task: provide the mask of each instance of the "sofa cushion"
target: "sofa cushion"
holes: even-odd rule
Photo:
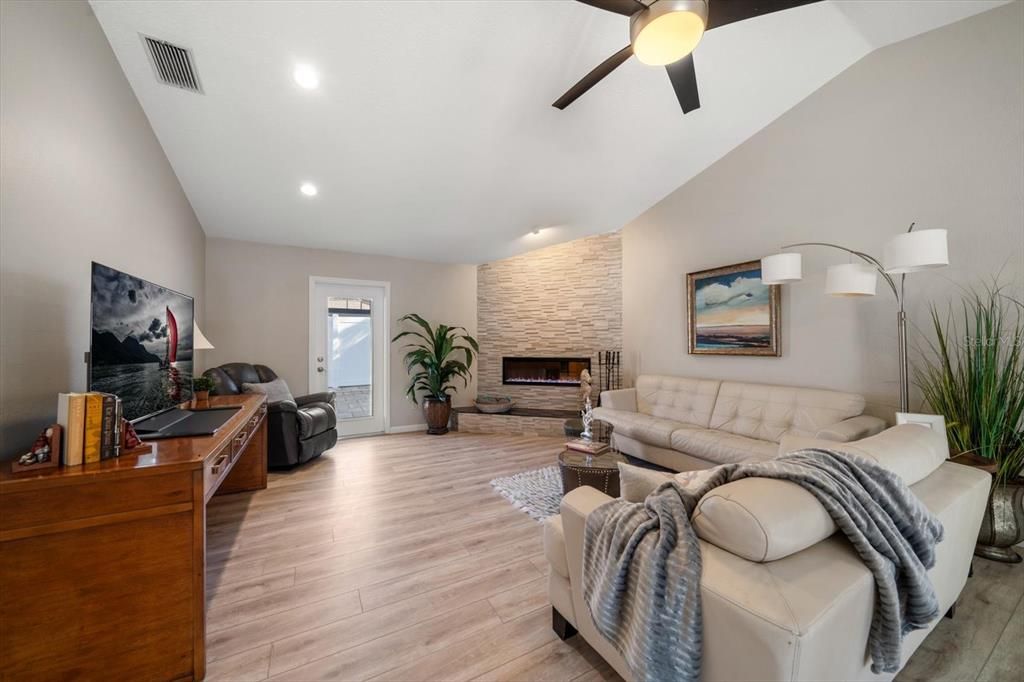
[[[655,417],[641,413],[602,407],[594,408],[594,418],[611,423],[615,433],[624,435],[650,444],[669,448],[672,432],[686,425],[673,420]]]
[[[947,460],[949,455],[947,438],[944,433],[916,424],[904,424],[893,427],[873,436],[850,443],[837,443],[830,441],[786,435],[779,444],[778,453],[782,454],[805,448],[833,449],[867,457],[900,476],[906,485],[912,485],[926,478]]]
[[[699,537],[748,560],[758,562],[772,561],[805,549],[831,536],[838,529],[826,510],[814,496],[796,483],[782,480],[762,478],[747,478],[724,484],[708,492],[699,502],[692,518],[693,527]]]
[[[685,426],[674,431],[671,436],[670,443],[673,449],[719,464],[738,462],[750,459],[768,459],[775,456],[777,449],[776,443],[755,439],[718,430]]]
[[[861,395],[833,391],[761,384],[722,382],[708,427],[752,438],[777,443],[786,432],[804,436],[813,436],[824,428],[864,412],[865,400]]]
[[[564,578],[569,578],[569,572],[563,527],[561,515],[555,515],[547,518],[544,524],[543,538],[545,555],[553,571]]]
[[[656,375],[642,375],[637,378],[636,389],[637,411],[651,416],[704,427],[708,426],[718,393],[720,381]]]
[[[618,466],[620,485],[620,498],[630,502],[643,502],[647,496],[662,484],[674,479],[672,473],[619,462]]]

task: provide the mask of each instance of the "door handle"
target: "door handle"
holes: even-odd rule
[[[323,372],[325,371],[323,367],[317,367],[317,371],[322,373]]]

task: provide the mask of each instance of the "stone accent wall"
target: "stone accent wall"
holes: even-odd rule
[[[577,387],[503,385],[501,360],[503,356],[554,356],[591,357],[596,394],[598,386],[597,352],[622,348],[622,253],[620,232],[590,237],[548,247],[502,260],[478,266],[477,303],[478,340],[480,344],[479,365],[477,369],[478,393],[511,396],[521,408],[577,409]]]
[[[541,417],[501,414],[461,413],[456,416],[456,431],[467,433],[490,433],[527,436],[564,436],[564,429],[565,417]]]

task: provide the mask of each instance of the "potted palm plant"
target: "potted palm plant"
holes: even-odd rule
[[[456,390],[455,379],[461,379],[464,386],[468,386],[474,354],[478,352],[478,343],[464,327],[439,324],[435,328],[418,314],[410,313],[400,318],[398,322],[407,322],[416,325],[417,329],[402,331],[392,339],[393,343],[405,338],[408,342],[403,346],[410,349],[403,358],[411,379],[406,395],[416,404],[421,396],[423,411],[428,427],[428,433],[438,435],[447,433],[451,410],[451,393]]]
[[[967,291],[958,303],[942,313],[933,305],[931,311],[935,340],[928,343],[922,364],[916,368],[916,381],[931,409],[945,417],[951,450],[961,462],[982,468],[992,474],[993,483],[975,554],[995,560],[1016,563],[1023,559],[1011,548],[1020,541],[1024,532],[1024,481],[1021,477],[1024,457],[1024,304],[1006,294],[998,282],[979,291]]]

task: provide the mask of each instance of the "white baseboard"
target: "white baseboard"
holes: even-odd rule
[[[399,426],[392,426],[387,429],[386,433],[393,434],[419,432],[425,432],[427,428],[427,424],[425,423]]]

